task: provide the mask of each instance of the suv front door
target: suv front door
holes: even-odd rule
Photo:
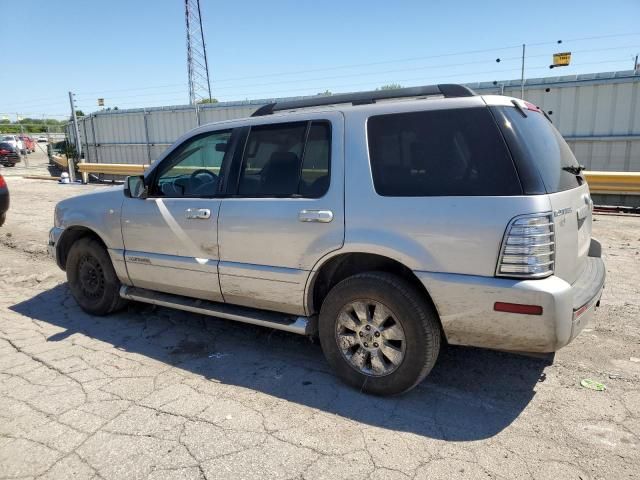
[[[218,248],[217,225],[220,202],[219,190],[227,158],[232,155],[232,129],[199,134],[187,140],[171,152],[148,177],[148,198],[126,198],[122,210],[122,230],[125,249],[125,260],[130,281],[137,287],[216,301],[222,301],[218,275]]]
[[[281,123],[264,121],[245,130],[244,148],[239,148],[221,207],[219,225],[220,265],[219,270],[222,292],[225,302],[301,315],[306,315],[304,297],[305,285],[312,269],[324,255],[342,247],[344,240],[344,192],[343,155],[344,119],[340,112],[310,115],[302,121]]]

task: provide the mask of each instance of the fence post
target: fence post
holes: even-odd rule
[[[95,128],[94,119],[95,115],[92,114],[90,117],[92,134],[93,140],[93,146],[95,151],[96,163],[100,163],[100,157],[98,148],[98,144],[96,136],[96,132]]]
[[[147,147],[147,150],[148,164],[151,164],[151,147],[149,139],[148,117],[149,113],[144,108],[143,117],[144,121],[145,139]]]
[[[74,127],[74,131],[76,150],[76,154],[79,160],[81,157],[81,143],[76,113],[73,96],[73,92],[69,91],[69,97],[72,116]],[[70,181],[75,183],[75,164],[73,158],[68,158],[68,166]]]

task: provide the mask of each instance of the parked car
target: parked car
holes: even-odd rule
[[[17,148],[12,144],[8,142],[0,142],[0,164],[9,167],[13,167],[17,163],[21,161],[20,154],[19,156]]]
[[[42,135],[41,135],[37,137],[37,142],[40,143],[47,143],[48,141],[47,137]]]
[[[7,185],[5,180],[0,173],[0,227],[5,223],[6,219],[6,212],[8,211],[10,202],[9,197],[9,193]]]
[[[442,85],[342,95],[266,105],[249,118],[204,125],[183,136],[141,177],[129,177],[123,191],[112,190],[69,198],[57,204],[48,247],[67,276],[72,295],[86,312],[103,316],[134,300],[318,337],[327,360],[339,377],[356,388],[376,394],[398,394],[418,384],[434,366],[442,342],[520,352],[555,352],[576,337],[592,316],[604,289],[605,271],[598,242],[591,238],[592,202],[581,168],[563,138],[539,109],[527,101],[501,96],[480,96],[462,85]]]
[[[26,150],[23,142],[17,136],[13,135],[5,135],[0,138],[0,142],[7,142],[11,144],[15,147],[17,152],[21,155],[26,155]]]
[[[35,143],[31,137],[27,136],[19,136],[18,138],[23,142],[25,147],[26,153],[34,153],[35,151]]]

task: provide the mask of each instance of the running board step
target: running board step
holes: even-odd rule
[[[303,335],[311,335],[315,333],[315,322],[313,317],[298,316],[220,303],[178,295],[165,293],[139,288],[127,286],[122,286],[120,290],[120,296],[126,299],[212,316],[280,330]]]

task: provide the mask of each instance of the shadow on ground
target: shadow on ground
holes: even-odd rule
[[[77,333],[114,345],[118,349],[143,355],[175,366],[205,378],[243,387],[371,425],[394,430],[405,431],[437,439],[464,441],[478,440],[494,436],[513,422],[532,399],[536,383],[544,379],[543,370],[549,361],[474,348],[448,347],[443,350],[436,366],[428,378],[414,390],[400,397],[379,398],[366,395],[343,385],[333,376],[324,359],[320,347],[303,337],[229,321],[139,304],[132,304],[124,311],[108,317],[93,317],[81,311],[70,296],[67,285],[60,285],[10,308],[20,314],[66,329],[48,338],[50,342],[72,341],[68,338]]]

